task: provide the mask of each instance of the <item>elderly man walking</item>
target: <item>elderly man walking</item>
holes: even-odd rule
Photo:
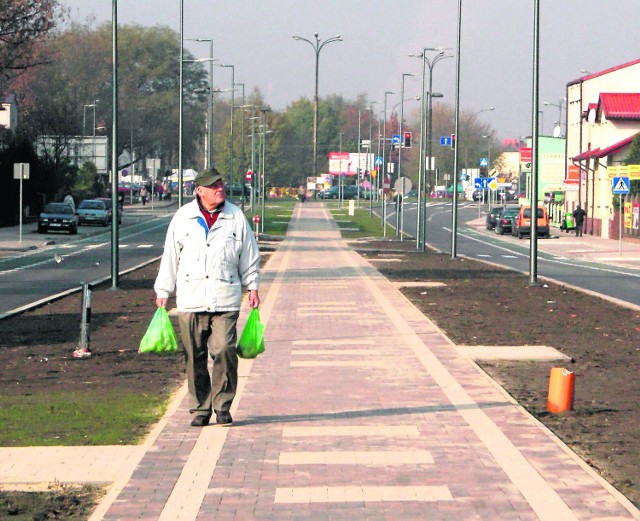
[[[213,167],[208,171],[198,174],[195,179],[195,199],[178,210],[169,225],[158,275],[154,285],[157,307],[166,307],[169,295],[175,290],[181,337],[185,351],[192,427],[203,427],[208,425],[214,411],[217,425],[228,426],[232,423],[230,408],[237,389],[237,321],[241,304],[243,286],[248,292],[248,305],[256,309],[260,303],[258,290],[259,282],[260,253],[249,224],[239,208],[226,201],[223,176]],[[213,360],[212,374],[208,369],[208,354]]]

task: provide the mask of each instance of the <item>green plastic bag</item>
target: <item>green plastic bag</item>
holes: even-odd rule
[[[265,325],[261,321],[258,308],[253,308],[249,315],[239,340],[236,351],[240,358],[251,359],[256,357],[261,353],[265,351],[264,338]]]
[[[156,311],[152,319],[146,332],[141,341],[139,349],[139,353],[148,353],[162,355],[169,355],[177,353],[178,344],[175,332],[170,320],[167,310],[163,307],[159,307]]]

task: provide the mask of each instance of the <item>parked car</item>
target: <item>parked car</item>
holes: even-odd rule
[[[67,231],[72,235],[77,234],[78,226],[79,222],[78,217],[74,212],[72,207],[63,203],[49,203],[39,215],[37,230],[38,233],[46,233],[49,231]]]
[[[106,205],[109,216],[109,220],[111,223],[112,215],[112,200],[109,198],[96,198],[95,200],[99,201],[103,201]],[[118,217],[117,215],[118,224],[121,224],[122,220],[122,210],[120,206],[118,204]]]
[[[486,219],[486,229],[491,230],[495,228],[497,220],[498,220],[504,208],[503,206],[498,206],[491,209],[488,213]]]
[[[488,201],[488,190],[474,190],[472,194],[472,200],[475,201],[481,201],[485,202]]]
[[[518,214],[513,222],[512,229],[512,235],[517,236],[520,240],[526,235],[531,235],[531,214],[532,216],[531,206],[521,206]],[[547,238],[550,236],[549,219],[546,207],[542,206],[538,206],[536,215],[537,221],[537,235]]]
[[[359,193],[359,189],[354,185],[346,185],[342,187],[342,199],[354,199],[358,198]],[[324,199],[336,199],[340,198],[340,187],[337,185],[326,190],[319,192],[318,196]]]
[[[77,212],[80,225],[87,224],[100,224],[103,226],[108,226],[110,222],[110,211],[103,200],[91,199],[93,200],[84,200],[78,205]]]
[[[512,229],[512,225],[514,218],[519,214],[520,206],[505,206],[496,222],[495,227],[495,232],[500,235],[507,233],[511,233]]]
[[[373,196],[374,198],[376,193],[374,189],[373,189],[361,187],[360,190],[360,198],[364,199],[365,200],[370,200]]]
[[[498,192],[497,195],[498,199],[503,203],[511,201],[517,201],[518,197],[515,191],[509,190],[507,190],[503,192],[502,191]]]

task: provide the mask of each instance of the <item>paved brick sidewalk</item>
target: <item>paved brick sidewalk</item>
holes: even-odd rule
[[[471,362],[459,356],[449,340],[366,261],[347,248],[324,204],[297,205],[287,237],[265,267],[261,314],[267,325],[267,351],[256,360],[242,364],[241,388],[232,412],[236,421],[232,428],[191,429],[185,403],[176,409],[123,488],[115,487],[91,519],[236,520],[359,520],[634,519],[640,516],[630,503],[595,474],[538,422],[526,413]]]

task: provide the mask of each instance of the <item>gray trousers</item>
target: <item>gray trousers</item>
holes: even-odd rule
[[[201,312],[197,313],[179,312],[180,332],[186,355],[186,370],[188,382],[189,403],[190,411],[193,415],[211,417],[213,410],[218,412],[229,411],[236,393],[238,376],[237,377],[238,358],[236,353],[237,335],[236,323],[239,315],[239,311],[215,313]],[[208,369],[208,354],[214,360],[211,376]]]

